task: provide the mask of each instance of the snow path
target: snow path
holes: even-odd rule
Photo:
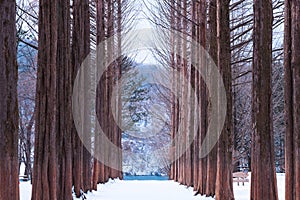
[[[184,186],[174,182],[175,181],[125,181],[115,180],[108,183],[104,185],[98,185],[98,191],[94,191],[86,196],[88,200],[163,200],[167,199],[178,200],[200,200],[202,199],[209,200],[214,198],[201,198],[198,196],[194,196],[193,188],[188,188]]]
[[[192,188],[188,188],[173,181],[130,181],[112,180],[105,185],[99,184],[98,187],[98,191],[94,191],[86,195],[87,200],[164,200],[168,199],[177,200],[214,200],[214,198],[202,196],[194,196],[195,193]],[[250,183],[245,183],[245,187],[241,185],[237,187],[237,183],[233,183],[235,199],[238,200],[250,200]],[[277,174],[278,191],[279,195],[279,200],[285,200],[284,196],[285,174]],[[251,180],[251,172],[248,178]],[[75,198],[73,199],[80,200]]]
[[[124,181],[118,180],[112,180],[104,185],[102,184],[98,184],[98,191],[94,191],[86,195],[87,200],[164,200],[168,199],[177,200],[212,200],[215,198],[210,198],[198,196],[194,196],[193,188],[188,188],[173,181],[132,181],[128,180]],[[250,200],[250,184],[245,182],[245,186],[237,186],[237,183],[234,183],[234,194],[236,200]],[[29,182],[20,182],[20,200],[31,200],[31,186]],[[277,174],[278,191],[279,195],[279,200],[284,200],[284,190],[285,178],[284,174]],[[74,200],[82,200],[80,199],[74,198]]]

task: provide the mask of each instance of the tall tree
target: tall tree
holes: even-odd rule
[[[16,2],[12,0],[5,0],[0,2],[0,41],[1,45],[0,56],[0,91],[1,95],[0,100],[0,113],[1,111],[0,120],[0,151],[1,155],[0,162],[0,178],[1,182],[0,187],[0,198],[16,200],[19,199],[18,170],[18,114],[17,91],[17,74],[16,51]]]
[[[41,0],[39,6],[39,31],[38,64],[36,98],[35,149],[33,175],[32,200],[49,199],[72,199],[72,165],[71,142],[71,86],[70,49],[70,4],[69,0],[57,0],[53,1],[45,0]]]
[[[104,28],[104,1],[102,0],[97,0],[96,3],[96,28],[97,26],[96,33],[96,44],[98,45],[103,41],[105,37]],[[99,183],[103,183],[104,181],[104,177],[103,179],[104,173],[104,164],[99,161],[95,159],[94,161],[93,180],[93,189],[97,191],[97,184]],[[103,110],[103,104],[104,104],[101,98],[103,94],[104,86],[103,84],[99,84],[97,88],[96,109],[96,115],[99,122],[101,125],[103,122],[104,117]],[[97,58],[98,57],[102,57],[102,55],[98,55],[101,52],[97,51]],[[100,147],[96,146],[96,151],[100,151]],[[99,142],[96,136],[96,139],[95,144],[99,143]]]
[[[39,6],[39,40],[38,63],[36,98],[36,116],[35,139],[35,150],[34,161],[32,199],[37,200],[43,199],[47,200],[52,199],[58,199],[57,194],[57,153],[56,149],[57,113],[57,106],[56,93],[57,85],[56,81],[57,75],[57,39],[58,31],[57,27],[58,20],[56,15],[57,11],[57,1],[47,0],[41,0]]]
[[[58,34],[57,51],[57,103],[57,143],[58,175],[58,186],[57,191],[58,197],[67,200],[72,200],[72,144],[71,129],[72,121],[71,114],[72,116],[71,107],[71,93],[73,88],[71,86],[71,73],[72,68],[70,64],[70,0],[58,0],[58,17],[60,20],[57,27],[60,34]]]
[[[225,123],[218,142],[217,157],[217,167],[216,190],[216,199],[219,200],[224,199],[229,200],[234,199],[233,191],[232,174],[232,145],[233,141],[232,130],[232,91],[231,84],[232,80],[231,75],[231,62],[230,39],[229,14],[229,6],[230,0],[217,0],[217,42],[218,50],[217,54],[218,66],[223,79],[226,92],[227,100],[227,105],[223,105],[227,108],[226,118]],[[219,106],[222,106],[222,102],[219,102]]]
[[[72,83],[74,81],[82,62],[83,62],[90,52],[90,23],[89,0],[73,0],[73,7],[74,8],[73,15],[73,21],[72,44],[72,53],[71,57],[72,69]],[[90,161],[91,157],[87,149],[83,145],[80,139],[74,126],[73,125],[72,132],[73,156],[73,177],[74,191],[77,197],[81,197],[81,189],[85,192],[91,189],[91,175],[90,168],[91,170]],[[88,127],[90,127],[85,123],[88,123],[90,119],[84,117],[85,122],[81,128],[83,133],[86,133]],[[83,112],[84,116],[88,115],[88,111],[85,106],[83,108],[79,108]],[[81,74],[81,78],[85,80],[84,83],[87,84],[86,74]]]
[[[300,17],[300,1],[293,1],[285,0],[285,42],[284,46],[285,58],[285,120],[286,127],[285,144],[286,177],[285,196],[285,200],[295,200],[300,199],[300,182],[299,184],[300,176],[300,127],[300,71],[300,27],[299,23]]]
[[[120,55],[122,51],[121,39],[121,33],[124,27],[123,23],[125,13],[128,8],[128,2],[119,0],[96,0],[96,43],[98,46],[96,53],[97,53],[97,59],[104,59],[105,65],[109,66],[103,70],[104,71],[97,86],[96,97],[96,110],[97,118],[102,129],[110,141],[119,148],[117,155],[111,152],[103,145],[98,145],[96,150],[103,153],[104,157],[105,161],[101,161],[94,160],[93,188],[96,188],[96,183],[105,183],[111,178],[118,178],[122,179],[122,171],[120,169],[122,165],[121,137],[122,131],[119,127],[116,121],[121,122],[121,108],[120,83],[116,82],[121,78],[121,69],[124,65],[122,57],[117,58],[112,62],[107,64],[116,54]],[[118,91],[115,98],[112,96],[113,92],[113,85],[117,85]],[[103,163],[108,162],[115,163],[117,169],[112,168]],[[113,113],[114,111],[113,107],[117,109],[115,115],[119,119],[114,119]],[[113,36],[117,39],[114,41],[110,40]],[[101,141],[96,141],[96,143],[101,144]],[[104,62],[102,60],[97,62]],[[100,46],[104,49],[98,47]]]
[[[217,62],[217,33],[216,12],[216,0],[210,0],[209,3],[209,53],[212,59],[216,64]],[[217,144],[211,151],[208,156],[207,161],[207,175],[206,192],[206,196],[214,196],[215,194],[215,190],[217,162]],[[210,111],[211,109],[209,105],[208,107],[208,117],[207,121],[210,121],[211,116]],[[207,76],[210,77],[210,74]],[[208,104],[211,105],[211,103]]]
[[[260,0],[254,0],[254,31],[253,66],[253,74],[252,111],[253,109],[252,120],[253,133],[252,131],[251,168],[252,173],[251,180],[251,200],[265,199],[276,200],[278,199],[276,179],[274,156],[274,149],[272,129],[272,122],[271,91],[272,55],[272,23],[273,19],[272,6],[272,1]]]
[[[199,111],[199,143],[200,147],[201,147],[207,132],[207,91],[206,84],[203,77],[202,76],[207,76],[206,71],[204,71],[203,74],[198,80],[200,96],[199,101],[200,106]],[[197,19],[197,24],[199,24],[197,30],[197,35],[198,41],[202,48],[206,49],[207,45],[206,36],[207,38],[207,17],[206,12],[207,14],[207,8],[206,1],[204,0],[200,0],[200,2],[195,5],[199,5],[196,8],[198,14]],[[198,187],[198,192],[202,195],[204,195],[206,191],[207,173],[207,157],[206,157],[199,159],[199,165],[198,169],[199,174],[198,178],[199,182]],[[202,51],[198,51],[200,52],[198,56],[200,57],[199,62],[201,67],[206,65],[206,62],[204,58],[204,54]]]

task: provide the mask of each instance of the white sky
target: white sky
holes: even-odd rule
[[[147,8],[148,6],[150,9],[151,5],[156,1],[146,0],[136,0],[138,1],[134,4],[139,7],[140,5],[141,10],[137,17],[136,18],[135,22],[136,24],[135,29],[138,29],[153,28],[154,26],[146,17],[151,15]],[[134,56],[136,61],[139,63],[149,64],[153,64],[157,63],[155,60],[155,59],[150,50],[144,49],[145,50],[141,50],[130,55],[128,56]],[[147,6],[144,5],[146,4]]]

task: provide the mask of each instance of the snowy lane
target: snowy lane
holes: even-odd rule
[[[87,200],[165,200],[169,199],[176,200],[213,200],[213,198],[209,198],[205,197],[195,196],[192,188],[188,188],[173,181],[125,181],[115,180],[108,183],[98,185],[98,191],[94,191],[86,195]],[[236,200],[250,200],[250,183],[245,183],[245,186],[237,186],[237,183],[234,183],[234,192]],[[30,200],[31,196],[31,186],[29,182],[20,182],[20,200]],[[285,177],[284,174],[277,174],[278,191],[279,195],[279,200],[284,200],[284,181]],[[74,200],[82,200],[80,199],[74,198]]]
[[[115,181],[111,181],[104,185],[98,185],[98,192],[94,191],[86,196],[88,200],[164,200],[168,199],[177,200],[199,200],[204,199],[209,200],[214,198],[201,198],[198,196],[194,196],[193,188],[187,188],[172,181],[123,181],[117,180]]]
[[[193,188],[188,188],[173,181],[125,181],[115,180],[103,185],[101,184],[98,185],[98,191],[94,191],[86,196],[88,200],[153,200],[164,200],[168,199],[177,200],[212,200],[215,198],[208,197],[194,196]],[[241,185],[237,187],[237,183],[234,183],[234,194],[236,200],[250,200],[250,183],[245,183],[245,187]],[[284,200],[284,174],[277,174],[278,191],[279,195],[279,200]],[[251,180],[251,172],[249,178]]]
[[[194,196],[193,188],[188,188],[173,181],[125,181],[115,180],[103,185],[101,184],[98,185],[98,191],[94,191],[86,196],[88,200],[164,200],[168,199],[177,200],[213,200],[214,198],[202,196]],[[234,183],[234,194],[236,200],[250,200],[250,183],[245,183],[245,186],[237,186],[237,183]],[[284,200],[284,174],[277,174],[278,190],[279,196],[279,200]],[[251,178],[251,172],[249,178]]]

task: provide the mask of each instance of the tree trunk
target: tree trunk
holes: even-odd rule
[[[285,142],[285,168],[286,172],[285,195],[285,200],[299,200],[300,198],[300,146],[300,108],[299,103],[300,99],[300,72],[299,68],[300,64],[300,38],[300,29],[299,25],[300,15],[300,5],[299,1],[293,1],[285,0],[285,42],[284,46],[285,58],[285,118],[286,129]]]
[[[118,55],[122,55],[122,34],[121,36],[122,28],[122,18],[123,20],[122,11],[122,0],[117,0],[117,30],[118,38],[117,47]],[[120,88],[122,88],[121,82],[120,84],[119,82],[118,89],[118,100],[117,104],[118,110],[118,120],[121,124],[121,122],[122,116],[121,118],[122,112],[122,101],[121,94],[122,92]],[[117,145],[121,150],[122,148],[122,132],[121,128],[117,127]],[[118,77],[120,80],[122,73],[122,57],[119,57],[118,60]],[[119,163],[119,169],[122,169],[122,164],[123,158],[122,151],[123,150],[119,151],[118,159]],[[119,170],[118,175],[119,173],[119,177],[122,181],[123,177],[123,173],[122,170]]]
[[[73,3],[73,23],[72,46],[72,74],[73,72],[72,82],[74,82],[76,76],[81,64],[90,52],[90,30],[89,1],[85,0],[84,1],[76,0]],[[80,192],[81,188],[84,192],[86,192],[91,189],[91,181],[90,164],[91,160],[90,155],[87,149],[83,145],[73,124],[72,132],[73,152],[73,178],[74,190],[77,198],[81,196]],[[82,108],[77,109],[83,109],[82,113],[87,117],[87,111],[86,107]],[[90,127],[85,124],[82,128],[87,132],[86,127]],[[84,79],[86,74],[82,74],[80,78]],[[89,120],[88,118],[84,120]]]
[[[216,200],[224,199],[229,200],[234,199],[233,191],[232,174],[232,113],[232,95],[231,80],[232,82],[231,73],[231,62],[230,39],[229,16],[229,0],[217,0],[217,35],[218,51],[217,55],[218,59],[218,67],[222,76],[226,92],[227,100],[227,105],[223,105],[227,107],[226,119],[218,142],[217,157],[217,167],[216,190]],[[218,102],[221,107],[223,102]]]
[[[41,0],[39,6],[40,6],[39,13],[39,40],[38,63],[36,101],[36,110],[35,145],[35,150],[33,176],[32,199],[35,200],[45,199],[43,200],[58,199],[57,194],[57,151],[56,151],[57,111],[56,105],[57,105],[56,95],[57,87],[57,65],[56,61],[57,49],[57,15],[56,17],[57,9],[57,1],[47,0]]]
[[[0,162],[0,178],[1,182],[0,187],[0,198],[6,199],[17,200],[19,199],[18,170],[18,114],[17,91],[17,83],[18,75],[17,77],[16,48],[16,27],[15,23],[16,19],[16,2],[5,0],[0,2],[0,42],[1,46],[0,55],[0,112],[1,112],[0,119],[0,151],[1,155]]]
[[[197,190],[198,174],[199,152],[199,148],[198,143],[199,145],[198,128],[197,126],[198,122],[198,106],[195,106],[196,99],[198,101],[199,86],[198,83],[199,73],[195,68],[195,66],[191,66],[191,85],[194,90],[193,99],[194,110],[191,110],[191,120],[192,126],[190,131],[193,132],[194,136],[194,140],[192,144],[192,179],[194,190],[195,191]],[[196,1],[192,1],[192,21],[196,21],[197,12],[196,8],[197,4]],[[192,23],[192,37],[193,41],[197,41],[196,29],[196,25]],[[196,58],[193,52],[192,57],[193,55],[192,60]],[[190,51],[194,52],[195,48],[194,48]]]
[[[209,5],[209,53],[213,61],[217,63],[217,33],[216,12],[216,0],[210,0]],[[209,154],[207,160],[207,179],[206,196],[214,196],[215,194],[216,175],[217,167],[217,145],[216,145]],[[210,104],[211,106],[210,102],[208,108],[208,121],[210,121]],[[208,77],[212,77],[209,74]]]
[[[90,52],[90,14],[89,1],[87,0],[81,0],[81,8],[82,18],[80,19],[82,22],[83,33],[82,38],[79,42],[83,43],[83,52],[82,56],[80,63],[84,60],[86,61],[87,57]],[[91,190],[92,173],[91,160],[92,158],[90,153],[91,149],[87,149],[84,145],[82,151],[82,189],[84,193],[86,193]],[[84,116],[83,133],[88,137],[91,135],[91,129],[90,129],[92,122],[91,114],[91,110],[89,110],[91,102],[91,100],[87,98],[85,103],[84,101],[84,106],[83,110]],[[84,88],[90,88],[84,91],[86,96],[88,96],[89,91],[87,90],[91,90],[90,85],[91,87],[91,81],[90,72],[86,70],[83,75],[84,77]],[[86,137],[85,142],[89,141],[88,145],[92,143],[91,138],[87,138]],[[90,60],[86,62],[91,62]]]
[[[58,19],[61,21],[58,24],[58,32],[61,34],[58,34],[57,51],[57,102],[58,100],[57,109],[57,146],[58,166],[57,170],[58,172],[58,176],[57,197],[67,200],[73,199],[72,196],[72,144],[71,129],[72,121],[71,99],[72,87],[71,76],[72,68],[70,64],[70,4],[69,0],[58,0]]]
[[[205,137],[206,137],[207,127],[207,95],[206,84],[203,77],[200,76],[199,84],[200,90],[200,97],[199,101],[200,107],[200,113],[199,120],[200,124],[199,125],[200,135],[199,139],[200,143],[200,147],[201,147]],[[199,26],[197,36],[199,39],[200,44],[203,49],[206,49],[206,29],[207,22],[206,24],[207,19],[206,10],[206,1],[202,0],[200,0],[199,7],[198,18]],[[206,190],[207,174],[207,157],[203,158],[201,158],[199,162],[199,175],[198,180],[199,178],[198,192],[202,195],[204,195]],[[206,65],[206,60],[202,58],[204,58],[205,57],[203,52],[199,50],[198,52],[200,52],[199,58],[199,62],[201,66],[201,68]],[[202,75],[202,76],[206,76],[206,72],[205,71]]]
[[[272,130],[271,85],[272,61],[272,23],[273,19],[272,14],[272,1],[260,0],[254,0],[254,41],[253,64],[253,79],[252,108],[253,112],[252,117],[252,125],[253,127],[251,151],[252,155],[251,162],[251,168],[252,172],[251,177],[251,200],[265,199],[276,200],[278,199],[276,178],[274,156],[274,142]]]

